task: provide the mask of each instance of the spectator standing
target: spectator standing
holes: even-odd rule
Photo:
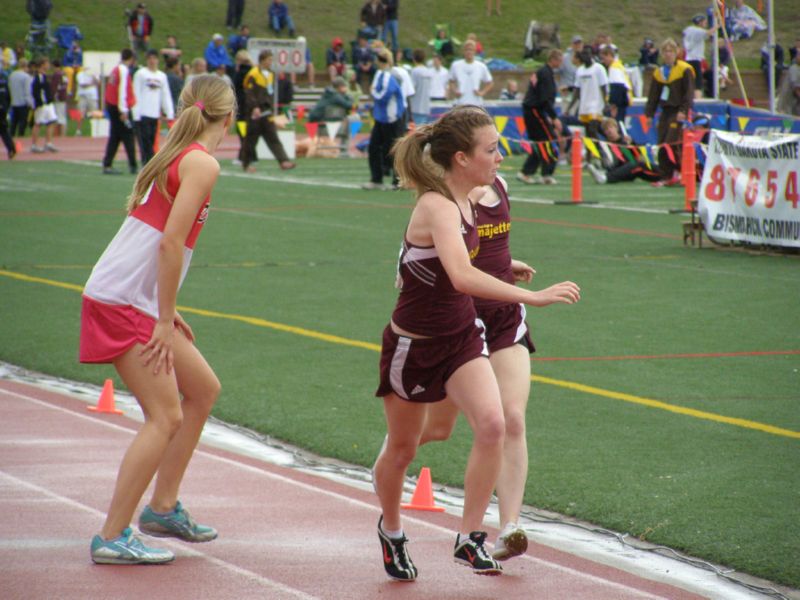
[[[551,49],[548,55],[546,64],[538,70],[530,82],[522,103],[522,112],[528,138],[535,143],[542,142],[549,143],[554,151],[563,128],[555,110],[556,90],[555,74],[558,70],[563,59],[563,53],[557,49]],[[553,176],[556,166],[556,160],[544,160],[534,150],[528,154],[522,168],[516,178],[526,184],[555,184],[556,180]],[[541,165],[541,175],[536,177],[536,172]]]
[[[154,147],[160,120],[163,114],[167,120],[173,120],[176,116],[166,74],[158,69],[159,63],[158,51],[150,49],[146,55],[146,66],[137,70],[133,78],[133,86],[136,102],[132,111],[140,148],[142,167],[153,157],[155,152]]]
[[[182,51],[178,44],[176,36],[172,35],[168,35],[166,39],[166,44],[160,51],[160,55],[165,61],[169,58],[174,58],[180,61],[182,55]]]
[[[610,107],[611,116],[619,121],[624,123],[627,109],[632,102],[632,84],[625,70],[624,66],[618,58],[612,46],[606,46],[600,50],[600,60],[607,70],[609,86],[609,92],[608,103]]]
[[[587,137],[598,139],[600,132],[600,124],[605,110],[609,84],[608,78],[605,68],[594,60],[592,48],[587,46],[580,53],[581,64],[576,71],[575,77],[576,85],[571,104],[578,103],[578,119],[585,127]]]
[[[360,12],[360,28],[359,33],[364,34],[369,40],[381,37],[385,23],[386,17],[386,13],[384,5],[381,0],[367,0]]]
[[[51,88],[53,103],[56,113],[57,120],[56,125],[56,136],[66,132],[67,120],[67,113],[66,109],[67,105],[69,85],[70,81],[59,60],[55,59],[53,62],[53,71],[49,77],[49,83]]]
[[[450,68],[450,80],[451,90],[455,98],[455,104],[468,104],[482,106],[484,103],[483,98],[493,86],[493,79],[491,73],[484,63],[480,62],[475,59],[476,50],[475,43],[471,41],[466,41],[463,46],[463,54],[464,58],[454,61]]]
[[[779,111],[796,116],[800,116],[800,52],[796,52],[786,75],[781,85],[779,97]]]
[[[430,92],[430,99],[433,101],[446,101],[447,99],[450,75],[448,69],[444,67],[441,54],[434,54],[431,63],[432,78]]]
[[[693,67],[695,78],[695,84],[694,88],[696,97],[702,96],[703,82],[703,73],[702,64],[705,59],[705,40],[713,35],[716,28],[714,23],[711,27],[706,27],[707,23],[707,17],[703,14],[696,14],[692,20],[692,24],[683,30],[683,44],[685,51],[685,61]]]
[[[501,0],[487,0],[487,10],[486,12],[487,16],[491,16],[493,11],[498,17],[502,14],[501,11]]]
[[[113,163],[119,144],[123,143],[128,160],[130,172],[135,175],[138,171],[135,150],[133,123],[131,119],[131,109],[136,103],[131,74],[131,69],[135,63],[135,55],[131,49],[122,49],[120,63],[112,69],[108,78],[105,90],[105,103],[109,118],[109,135],[103,160],[103,173],[113,175],[121,173],[113,168]]]
[[[347,60],[347,56],[344,50],[342,39],[339,37],[334,37],[331,43],[331,47],[326,50],[326,66],[330,81],[339,76],[344,76]]]
[[[240,149],[234,164],[240,166],[243,160],[245,136],[244,129],[248,120],[246,106],[246,100],[244,86],[244,79],[253,67],[249,53],[245,50],[239,50],[234,58],[235,62],[235,71],[233,81],[233,85],[237,104],[236,125],[235,129],[240,141]]]
[[[178,101],[184,85],[183,71],[180,61],[174,57],[165,59],[166,74],[173,106],[177,112]]]
[[[85,118],[98,109],[98,105],[99,96],[98,91],[99,81],[90,68],[86,67],[81,69],[76,76],[76,90],[77,105],[78,109]]]
[[[566,116],[569,112],[567,105],[567,99],[571,96],[574,91],[576,86],[575,79],[576,70],[580,63],[578,58],[584,46],[583,40],[580,35],[574,35],[571,40],[571,45],[564,53],[561,66],[556,73],[558,81],[559,92],[562,98],[562,113]]]
[[[143,54],[150,48],[149,43],[154,27],[154,22],[152,17],[147,11],[145,3],[139,3],[130,18],[128,23],[132,48],[136,55]]]
[[[781,74],[785,68],[784,63],[785,54],[782,46],[776,42],[774,52],[774,85],[777,92],[781,79]],[[769,47],[765,41],[760,50],[760,68],[764,75],[766,87],[769,88]]]
[[[9,122],[7,117],[9,109],[11,105],[11,97],[8,77],[4,70],[0,69],[0,136],[7,150],[9,160],[13,159],[16,153],[16,149],[8,129]]]
[[[690,114],[693,105],[695,74],[690,64],[677,59],[678,45],[673,39],[667,39],[661,44],[660,52],[663,63],[653,74],[644,114],[650,122],[659,108],[661,111],[657,127],[657,142],[659,146],[658,163],[661,180],[653,183],[656,188],[666,185],[677,185],[680,181],[679,171],[680,167],[682,124]],[[663,146],[670,144],[674,161]]]
[[[373,101],[373,112],[374,124],[371,132],[368,150],[371,179],[369,183],[362,185],[363,189],[371,190],[386,189],[383,183],[385,167],[390,164],[390,151],[400,134],[405,109],[403,95],[400,85],[392,73],[393,61],[391,53],[385,48],[379,51],[377,57],[378,71],[371,87],[371,93]],[[393,170],[393,187],[398,188],[397,174]]]
[[[411,119],[417,126],[426,124],[430,122],[431,104],[431,92],[434,75],[431,68],[425,66],[425,51],[421,49],[417,49],[413,51],[413,61],[414,65],[411,71],[411,80],[415,91],[410,101]]]
[[[268,10],[270,28],[278,35],[284,28],[288,30],[289,37],[294,37],[295,33],[295,27],[288,7],[283,0],[272,0]]]
[[[9,84],[11,104],[11,135],[21,137],[25,134],[28,122],[28,118],[30,110],[33,106],[33,99],[31,93],[31,86],[33,78],[29,71],[29,65],[27,59],[19,58],[17,64],[17,69],[13,71],[9,77]]]
[[[796,38],[793,46],[789,50],[789,64],[791,65],[795,64],[796,58],[799,53],[800,55],[800,37]]]
[[[226,69],[233,66],[232,61],[224,45],[224,38],[220,33],[215,33],[206,48],[204,55],[208,72],[216,71],[219,65],[223,65]]]
[[[240,28],[239,33],[230,35],[228,41],[228,49],[231,56],[235,57],[240,50],[247,50],[247,45],[250,38],[250,28],[246,25],[242,25]]]
[[[642,69],[653,69],[657,68],[658,64],[659,51],[651,38],[645,38],[642,46],[639,51],[640,52],[639,65]]]
[[[33,98],[34,116],[34,122],[32,130],[32,141],[31,152],[35,153],[50,152],[57,152],[58,150],[52,143],[53,131],[57,121],[57,117],[53,101],[52,89],[47,72],[49,68],[49,61],[46,57],[32,62],[33,78],[31,85],[31,94]],[[45,146],[38,146],[39,132],[43,125],[45,129]]]
[[[375,54],[368,44],[368,40],[363,34],[359,33],[358,37],[357,44],[353,50],[353,65],[356,75],[356,79],[363,90],[368,90],[377,69],[375,62]]]
[[[274,105],[274,87],[276,83],[274,75],[271,70],[273,55],[270,50],[262,50],[259,55],[259,64],[251,69],[245,77],[243,84],[245,95],[245,102],[248,119],[242,163],[243,170],[250,173],[256,170],[250,165],[256,159],[256,147],[259,137],[263,138],[275,158],[279,163],[281,169],[285,170],[294,168],[295,164],[290,161],[278,136],[274,120],[276,112]]]
[[[245,5],[245,0],[228,0],[228,3],[226,17],[226,27],[230,30],[235,29],[240,27]]]
[[[385,16],[385,20],[381,36],[382,41],[386,44],[388,41],[388,35],[391,34],[392,40],[391,47],[393,54],[397,53],[399,46],[398,38],[399,26],[398,16],[399,0],[382,0]]]

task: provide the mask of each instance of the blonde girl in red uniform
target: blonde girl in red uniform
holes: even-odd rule
[[[579,300],[579,287],[566,281],[536,292],[505,283],[473,267],[471,261],[478,250],[475,214],[467,195],[473,188],[493,183],[502,157],[498,150],[499,137],[491,117],[482,108],[457,107],[433,123],[418,128],[401,140],[395,148],[395,166],[403,183],[417,189],[417,201],[409,220],[398,267],[401,291],[389,324],[384,331],[378,396],[383,398],[388,435],[374,468],[374,483],[383,511],[377,527],[387,575],[408,582],[417,578],[417,570],[408,553],[400,515],[400,503],[406,471],[415,455],[425,423],[428,404],[449,397],[465,415],[475,436],[464,479],[465,497],[461,529],[455,540],[454,559],[479,574],[496,575],[503,570],[484,548],[483,518],[501,466],[505,428],[500,394],[471,296],[542,306],[558,302],[571,304]]]
[[[216,76],[200,76],[185,87],[180,96],[181,112],[163,147],[139,173],[128,201],[128,216],[94,268],[85,287],[81,319],[80,360],[87,363],[112,363],[129,390],[134,394],[144,413],[144,423],[126,452],[121,464],[105,523],[89,546],[93,562],[112,564],[163,563],[175,559],[172,552],[146,546],[133,534],[130,523],[142,496],[156,473],[157,477],[151,500],[139,516],[139,530],[151,535],[204,543],[217,537],[216,529],[197,524],[178,500],[179,487],[203,427],[220,390],[220,382],[194,344],[194,333],[176,310],[177,292],[186,274],[198,234],[208,216],[210,196],[220,170],[213,154],[235,116],[235,97],[230,87]]]

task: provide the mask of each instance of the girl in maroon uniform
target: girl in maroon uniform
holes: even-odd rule
[[[390,322],[384,332],[380,368],[381,381],[376,395],[383,398],[388,430],[386,441],[374,467],[374,483],[383,511],[377,527],[387,574],[394,579],[409,581],[417,578],[417,571],[407,551],[400,515],[400,503],[407,467],[414,458],[425,423],[428,404],[449,397],[465,415],[475,435],[464,479],[465,496],[461,530],[455,541],[454,559],[478,573],[496,575],[503,569],[485,550],[482,523],[502,462],[505,426],[500,394],[471,295],[499,301],[543,306],[558,302],[571,304],[579,300],[579,286],[565,281],[538,292],[522,289],[484,273],[470,263],[479,250],[475,211],[467,195],[476,187],[493,183],[502,157],[498,150],[499,137],[491,117],[482,109],[465,105],[452,110],[434,123],[419,127],[400,141],[395,148],[395,166],[403,182],[416,188],[418,198],[406,231],[398,267],[401,292]]]
[[[527,477],[528,461],[525,416],[530,387],[530,364],[529,355],[534,349],[526,322],[524,305],[474,297],[477,313],[487,330],[486,336],[490,354],[490,361],[499,386],[506,427],[502,464],[497,479],[497,486],[501,531],[492,554],[494,559],[503,560],[522,554],[527,549],[528,541],[525,531],[517,525]],[[474,189],[469,195],[476,207],[480,245],[480,251],[473,263],[475,267],[501,280],[512,284],[517,281],[530,282],[535,271],[523,262],[512,259],[509,246],[509,235],[511,227],[510,210],[506,182],[499,176],[492,185]],[[455,403],[447,399],[428,408],[427,420],[419,445],[432,441],[448,439],[455,425],[459,409]]]

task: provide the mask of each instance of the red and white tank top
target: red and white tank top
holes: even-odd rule
[[[404,238],[398,263],[398,273],[401,289],[397,304],[392,316],[393,322],[402,329],[420,335],[433,337],[452,334],[475,322],[476,316],[475,308],[471,297],[456,290],[453,286],[439,258],[435,246],[416,246]],[[461,233],[471,259],[478,253],[478,235],[475,226],[467,222],[461,214]]]
[[[128,214],[121,227],[96,264],[85,286],[84,295],[92,299],[108,304],[129,305],[154,318],[158,318],[158,291],[157,287],[158,263],[158,247],[173,204],[153,184],[139,206]],[[189,266],[197,238],[208,216],[210,200],[210,195],[204,200],[184,244],[183,262],[179,286],[183,282]],[[166,189],[169,196],[174,199],[180,186],[178,170],[181,161],[186,154],[194,150],[206,151],[202,145],[193,143],[180,153],[168,168]]]
[[[507,192],[499,180],[495,180],[492,186],[500,201],[494,206],[488,206],[478,203],[476,207],[477,221],[477,228],[480,244],[480,251],[473,263],[475,267],[507,283],[514,284],[515,280],[511,266],[511,256],[509,244],[509,235],[511,227],[510,208],[510,203]],[[486,308],[502,306],[507,302],[474,297],[474,303],[478,310]]]

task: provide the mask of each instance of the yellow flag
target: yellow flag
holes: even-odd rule
[[[738,117],[738,121],[740,129],[740,132],[744,132],[748,123],[749,123],[750,118],[748,117]]]
[[[601,157],[597,148],[592,140],[588,137],[584,137],[583,140],[585,146],[590,153],[596,158],[600,159]]]
[[[639,146],[639,149],[643,158],[648,169],[652,169],[651,163],[649,159],[648,152],[646,146],[642,145],[643,146]]]
[[[511,149],[506,138],[502,136],[499,139],[499,140],[501,144],[506,151],[508,156],[512,155]],[[507,117],[501,117],[503,118],[507,120]],[[500,117],[495,117],[498,118],[502,118]]]
[[[246,121],[237,121],[236,124],[237,130],[239,134],[242,138],[246,137],[247,124]]]
[[[508,122],[509,117],[505,116],[495,116],[495,122],[498,132],[502,134]]]

